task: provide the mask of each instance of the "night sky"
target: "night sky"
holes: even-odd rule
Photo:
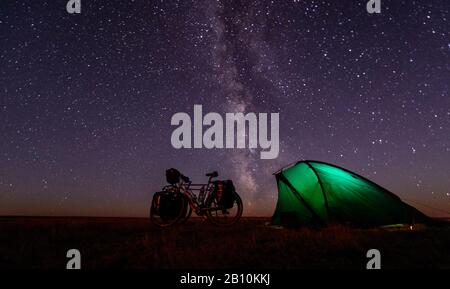
[[[52,215],[147,216],[151,195],[165,184],[165,170],[174,166],[197,182],[205,181],[204,173],[217,169],[223,179],[232,178],[243,200],[246,215],[271,215],[276,205],[277,191],[273,172],[299,159],[315,159],[340,165],[375,181],[426,213],[437,216],[449,216],[450,208],[450,29],[449,0],[415,1],[382,0],[382,12],[378,15],[366,13],[366,0],[328,1],[222,1],[204,0],[156,1],[146,0],[126,1],[82,0],[82,14],[68,15],[65,1],[19,1],[1,0],[0,9],[0,215]],[[178,112],[193,114],[193,104],[202,104],[204,112],[276,112],[280,113],[280,154],[276,160],[261,160],[258,151],[246,149],[174,149],[170,141],[174,126],[170,125],[172,115]]]

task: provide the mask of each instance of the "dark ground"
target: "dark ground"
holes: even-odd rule
[[[270,219],[260,218],[243,218],[237,225],[227,228],[215,227],[199,219],[190,220],[187,224],[165,229],[159,229],[151,225],[150,220],[135,218],[70,218],[0,217],[0,268],[25,268],[64,269],[67,261],[66,255],[67,249],[76,248],[81,252],[82,269],[98,269],[119,268],[142,269],[168,268],[185,269],[222,269],[233,268],[252,269],[347,268],[364,269],[368,260],[365,253],[372,248],[380,249],[382,268],[437,268],[450,269],[450,227],[436,228],[417,227],[412,230],[354,229],[344,226],[334,226],[319,230],[305,228],[299,229],[275,229],[263,225]]]

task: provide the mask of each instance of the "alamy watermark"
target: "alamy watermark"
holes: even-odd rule
[[[369,257],[369,261],[367,262],[366,269],[381,269],[381,254],[379,250],[377,249],[371,249],[367,251],[366,256],[368,259]]]
[[[67,4],[66,5],[66,11],[70,14],[80,14],[81,12],[81,0],[68,0]],[[369,14],[377,13],[377,14],[381,13],[381,0],[369,0],[366,5],[366,9]],[[299,0],[294,0],[294,2],[299,2]]]
[[[80,14],[81,12],[81,0],[69,0],[66,5],[66,11],[70,14],[75,14],[73,13]]]
[[[66,254],[66,257],[69,258],[69,259],[66,265],[66,269],[81,269],[81,254],[79,250],[77,249],[69,249]]]
[[[381,0],[369,0],[367,3],[366,8],[367,12],[371,14],[376,13],[378,14],[381,13]]]
[[[202,105],[194,105],[194,109],[193,122],[189,114],[183,112],[179,112],[173,115],[171,121],[171,125],[178,126],[173,132],[171,138],[171,143],[173,147],[177,149],[184,148],[205,148],[209,149],[216,148],[220,149],[224,148],[253,149],[261,148],[260,159],[273,159],[278,157],[279,151],[279,113],[270,113],[270,138],[268,132],[268,126],[269,124],[268,113],[225,113],[225,123],[220,113],[210,112],[203,116]],[[203,126],[208,126],[204,132]]]

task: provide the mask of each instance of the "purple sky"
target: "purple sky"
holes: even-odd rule
[[[218,170],[222,178],[233,178],[243,199],[246,215],[272,215],[278,194],[272,172],[299,159],[315,159],[343,166],[376,182],[429,215],[449,216],[450,208],[450,57],[449,0],[423,1],[382,1],[382,14],[370,16],[365,9],[366,1],[212,1],[208,0],[158,1],[82,1],[82,14],[67,15],[64,1],[36,1],[0,1],[0,215],[67,215],[146,216],[152,193],[164,186],[166,169],[174,166],[197,182],[205,181],[204,172]],[[237,105],[247,112],[278,112],[280,116],[280,156],[274,160],[261,160],[258,152],[242,149],[174,149],[170,143],[172,115],[177,112],[193,113],[193,104],[202,104],[204,112],[233,113]]]

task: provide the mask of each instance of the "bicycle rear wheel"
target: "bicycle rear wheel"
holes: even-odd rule
[[[216,198],[212,195],[209,197],[206,203],[208,210],[206,211],[206,215],[209,221],[214,224],[220,226],[227,226],[232,225],[239,221],[242,215],[243,211],[243,205],[242,201],[240,197],[237,193],[234,193],[234,200],[232,208],[224,208],[218,205]]]

